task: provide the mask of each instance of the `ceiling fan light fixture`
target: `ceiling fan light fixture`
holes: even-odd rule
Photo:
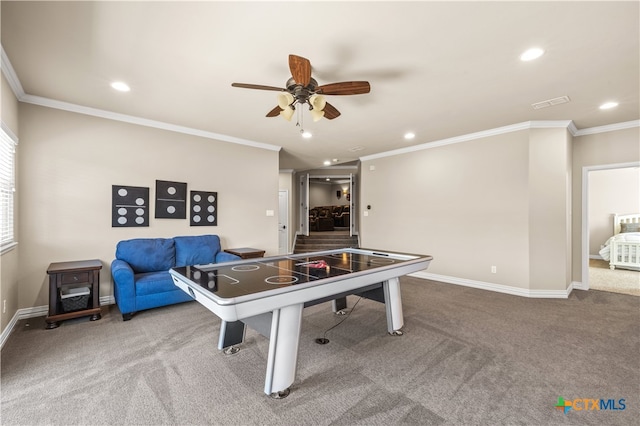
[[[325,113],[324,111],[317,109],[316,110],[315,108],[310,111],[313,121],[316,122],[320,120],[324,117]]]
[[[309,98],[309,103],[313,110],[317,110],[320,111],[324,110],[324,109],[326,105],[326,100],[324,96],[315,94]]]
[[[283,93],[278,94],[277,101],[278,99],[278,105],[281,109],[285,110],[294,102],[294,98],[293,95],[287,92],[283,92]]]
[[[290,121],[294,113],[294,109],[289,106],[285,106],[281,112],[280,111],[280,116],[281,116],[288,121]]]

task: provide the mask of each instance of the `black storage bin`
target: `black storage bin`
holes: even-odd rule
[[[61,293],[60,298],[62,306],[64,312],[70,312],[74,311],[87,309],[90,295],[90,291],[89,287],[74,287],[76,288],[61,289]]]

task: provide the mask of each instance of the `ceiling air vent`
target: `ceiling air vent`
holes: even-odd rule
[[[349,150],[347,151],[355,152],[359,151],[364,150],[364,147],[362,146],[355,146],[347,149]]]
[[[570,102],[570,100],[568,96],[561,96],[563,97],[559,97],[539,102],[535,103],[532,104],[533,109],[540,109],[565,103]]]

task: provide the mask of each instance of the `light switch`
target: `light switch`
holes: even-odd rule
[[[273,215],[274,217],[274,210],[266,210],[266,216],[272,217]]]

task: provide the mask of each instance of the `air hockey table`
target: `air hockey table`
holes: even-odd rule
[[[347,248],[292,255],[287,255],[222,263],[179,267],[170,270],[174,283],[222,320],[217,348],[233,354],[243,341],[247,325],[269,339],[269,348],[264,392],[275,398],[287,397],[295,377],[303,308],[332,300],[333,311],[337,313],[346,308],[346,296],[356,294],[385,304],[388,333],[400,336],[404,325],[399,277],[426,269],[432,260],[432,256],[386,252],[377,250]]]

